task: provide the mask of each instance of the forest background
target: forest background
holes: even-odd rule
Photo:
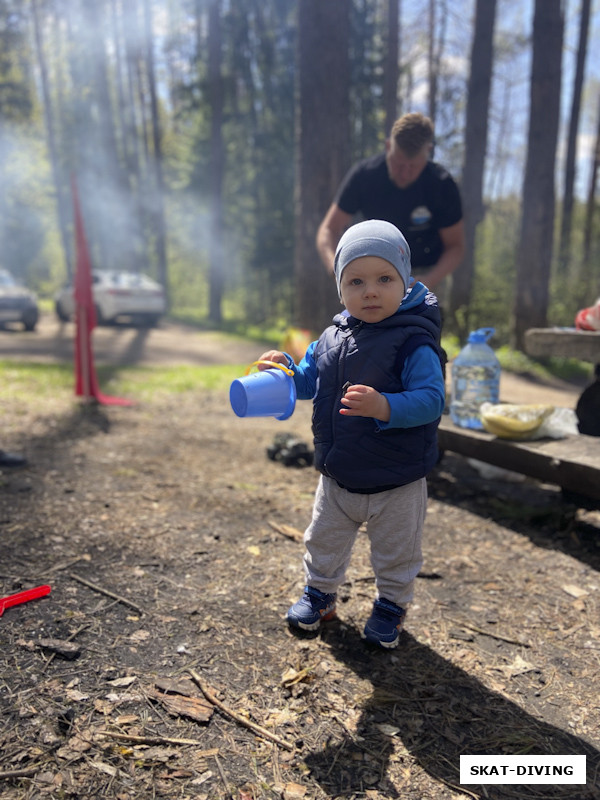
[[[435,156],[461,183],[469,248],[448,297],[446,330],[464,338],[469,328],[495,326],[496,342],[522,346],[525,328],[549,324],[572,326],[578,309],[592,304],[600,292],[600,231],[596,195],[600,132],[600,11],[591,0],[162,0],[0,0],[0,264],[46,299],[68,280],[74,271],[72,180],[77,180],[94,267],[145,271],[165,285],[173,317],[248,334],[254,329],[283,330],[291,324],[318,331],[340,307],[335,290],[318,259],[314,242],[316,229],[347,169],[358,159],[381,151],[394,118],[407,111],[421,110],[433,118],[436,130]]]

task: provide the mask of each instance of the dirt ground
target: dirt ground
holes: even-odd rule
[[[298,638],[284,624],[285,611],[302,590],[301,534],[309,520],[317,476],[312,468],[287,468],[265,456],[276,433],[292,432],[310,443],[310,403],[300,404],[291,420],[237,419],[224,392],[175,395],[166,393],[130,407],[83,407],[71,396],[33,398],[28,405],[6,400],[1,409],[3,448],[25,450],[31,464],[26,469],[0,472],[0,589],[2,596],[45,583],[52,587],[47,597],[6,610],[0,621],[0,798],[57,798],[289,800],[335,798],[442,800],[461,798],[600,799],[600,512],[566,503],[557,488],[526,480],[486,479],[466,461],[448,453],[430,477],[424,563],[399,649],[390,653],[366,648],[360,637],[375,591],[365,534],[360,534],[335,621],[314,638]],[[459,785],[460,754],[586,754],[588,785]],[[524,393],[551,390],[516,381]],[[246,363],[246,353],[227,352],[233,363]],[[553,387],[566,398],[577,396],[570,387]]]

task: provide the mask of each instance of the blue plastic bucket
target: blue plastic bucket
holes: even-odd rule
[[[235,414],[239,417],[250,417],[273,416],[279,420],[286,420],[291,416],[295,408],[296,398],[296,390],[292,372],[286,367],[272,363],[275,368],[251,373],[233,381],[230,388],[230,404]]]

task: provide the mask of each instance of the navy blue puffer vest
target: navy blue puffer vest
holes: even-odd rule
[[[339,314],[321,336],[314,351],[318,374],[316,394],[313,401],[313,427],[316,468],[351,492],[374,493],[410,483],[425,476],[437,462],[437,421],[419,427],[378,430],[375,419],[363,417],[347,417],[338,413],[345,383],[369,385],[379,391],[394,393],[403,391],[401,373],[406,357],[421,345],[426,344],[434,347],[438,353],[439,311],[424,305],[412,313],[398,313],[378,323],[369,324]]]

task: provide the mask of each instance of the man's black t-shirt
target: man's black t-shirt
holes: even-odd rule
[[[413,269],[436,265],[443,249],[438,229],[452,226],[462,219],[462,206],[458,187],[449,173],[441,165],[429,161],[417,180],[405,189],[398,188],[389,178],[384,153],[360,162],[351,169],[340,186],[334,201],[344,212],[353,215],[359,213],[366,219],[380,219],[393,223],[403,233],[410,246]]]

